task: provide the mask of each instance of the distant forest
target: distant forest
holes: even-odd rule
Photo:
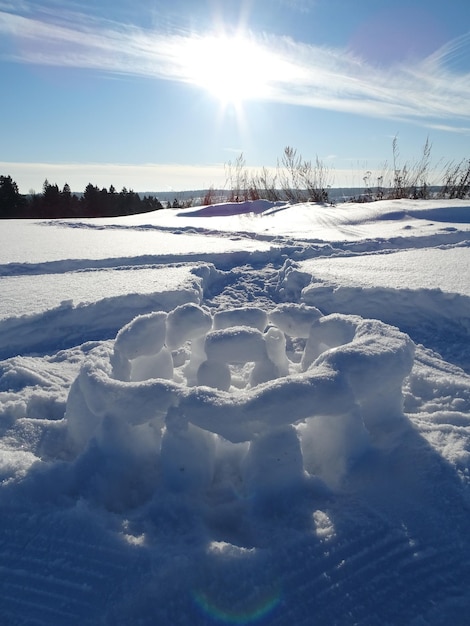
[[[46,178],[41,194],[20,195],[17,183],[9,176],[0,175],[0,218],[53,218],[88,217],[107,217],[148,212],[169,207],[168,203],[162,204],[156,197],[149,195],[142,197],[134,191],[124,188],[119,192],[111,185],[109,189],[97,187],[89,183],[82,194],[72,193],[67,183],[61,191],[57,184],[50,184]],[[177,199],[169,206],[180,208]]]
[[[275,171],[264,168],[259,171],[249,171],[242,152],[234,162],[228,162],[225,167],[227,180],[224,190],[217,190],[212,186],[207,190],[199,190],[197,199],[192,191],[179,194],[184,200],[166,201],[167,193],[164,204],[152,194],[143,195],[124,188],[119,192],[112,186],[102,189],[89,183],[82,194],[72,193],[67,183],[61,191],[56,184],[50,184],[46,178],[41,194],[20,195],[16,182],[9,176],[0,175],[0,218],[49,218],[108,217],[141,213],[167,208],[185,208],[197,204],[208,205],[223,201],[236,202],[263,199],[293,203],[310,202],[320,204],[340,202],[369,202],[387,199],[415,199],[438,198],[461,199],[470,197],[470,159],[466,158],[458,162],[448,161],[436,180],[430,183],[429,178],[432,171],[433,178],[437,175],[431,168],[431,144],[427,139],[420,158],[416,162],[400,163],[398,144],[395,136],[392,145],[393,165],[385,164],[374,181],[372,171],[366,171],[362,178],[364,184],[363,188],[332,188],[330,170],[317,156],[314,161],[306,160],[292,146],[286,146]]]

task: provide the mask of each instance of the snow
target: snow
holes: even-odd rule
[[[144,257],[153,258],[178,256],[188,254],[195,255],[242,251],[253,249],[267,250],[269,246],[262,242],[251,243],[246,241],[240,242],[239,238],[223,238],[225,239],[193,237],[193,229],[186,226],[179,229],[174,226],[170,231],[166,225],[166,220],[147,222],[151,214],[140,215],[138,224],[133,220],[129,223],[130,218],[104,218],[85,222],[71,219],[66,221],[10,220],[7,228],[0,230],[0,260],[3,272],[11,264],[37,264],[42,263],[50,266],[53,262],[62,261],[64,267],[68,261],[70,266],[78,267],[77,260],[107,261],[106,264],[95,263],[94,267],[109,266],[110,262],[115,266],[120,258],[126,259],[128,264],[132,264],[130,252],[138,259],[137,265],[141,265]]]
[[[301,268],[310,274],[320,276],[322,280],[329,280],[338,284],[371,288],[376,287],[386,287],[394,289],[427,290],[438,289],[450,293],[457,293],[470,297],[470,257],[467,244],[460,247],[428,248],[421,250],[408,250],[386,254],[341,257],[325,259],[319,258],[301,262]]]
[[[268,359],[266,347],[262,333],[256,329],[240,326],[235,326],[228,329],[212,331],[206,337],[204,348],[207,358],[220,362],[237,363],[255,362]]]
[[[157,291],[167,291],[180,288],[182,284],[187,283],[189,288],[193,282],[189,267],[161,267],[155,266],[144,268],[120,268],[100,270],[91,269],[32,276],[11,276],[1,278],[2,290],[2,299],[0,303],[0,319],[43,313],[61,305],[77,306],[100,302],[104,293],[107,298],[116,298],[129,295],[130,293],[151,295]],[[29,299],[19,299],[17,293],[29,293]]]
[[[258,202],[220,205],[105,219],[3,221],[0,236],[0,531],[0,618],[4,624],[178,624],[468,624],[470,571],[469,497],[470,479],[470,206],[468,201],[400,201],[330,206]]]
[[[175,308],[170,312],[166,321],[166,342],[169,348],[176,348],[182,345],[186,342],[206,335],[212,325],[212,320],[210,314],[201,307],[191,303],[187,303]]]

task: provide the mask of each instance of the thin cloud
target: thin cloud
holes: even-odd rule
[[[447,44],[425,59],[386,68],[373,66],[347,50],[316,46],[297,42],[287,37],[251,36],[264,58],[271,59],[275,71],[269,71],[263,100],[391,119],[413,121],[425,126],[447,128],[456,132],[467,132],[470,119],[470,74],[455,67],[470,41],[468,35]],[[14,38],[15,48],[8,57],[16,62],[92,69],[117,74],[128,74],[173,81],[194,82],[188,56],[198,42],[204,41],[204,36],[186,32],[163,33],[76,14],[62,15],[60,21],[53,22],[51,17],[39,19],[0,10],[0,32]]]
[[[18,185],[21,193],[25,194],[34,190],[36,194],[41,192],[45,179],[61,188],[67,183],[74,192],[83,192],[88,182],[101,188],[113,185],[117,190],[123,187],[141,192],[153,192],[198,190],[207,189],[212,186],[222,189],[227,186],[227,177],[226,164],[218,163],[202,165],[180,164],[169,163],[165,164],[82,163],[0,162],[0,170],[11,176]],[[371,181],[376,181],[378,177],[383,177],[384,185],[393,185],[393,172],[390,166],[385,163],[378,167],[374,164],[367,165],[365,156],[363,165],[360,159],[350,159],[351,163],[356,162],[356,166],[346,168],[328,167],[328,183],[334,187],[363,187],[365,171],[371,171]],[[252,166],[247,171],[251,176],[266,170],[269,176],[275,177],[279,170],[275,167]],[[437,168],[429,172],[430,184],[442,184],[443,171]],[[336,155],[328,155],[322,159],[328,164],[334,161]],[[342,162],[349,160],[343,158]]]
[[[318,0],[279,0],[280,4],[291,10],[299,12],[303,14],[307,14],[311,12],[316,5]]]
[[[164,191],[170,189],[176,190],[203,189],[212,185],[223,187],[225,183],[225,172],[223,164],[201,165],[173,164],[151,164],[82,163],[0,162],[0,171],[8,172],[19,186],[21,193],[27,193],[32,189],[39,193],[46,178],[53,184],[58,184],[60,188],[67,182],[73,191],[83,191],[88,183],[98,186],[108,188],[112,183],[117,189],[124,186],[139,191]]]
[[[0,11],[15,12],[27,12],[30,8],[29,4],[25,1],[19,0],[10,0],[8,1],[4,0],[0,0]]]

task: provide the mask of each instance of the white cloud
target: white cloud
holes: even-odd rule
[[[468,35],[447,44],[426,59],[405,65],[398,65],[384,69],[367,63],[347,50],[322,47],[296,42],[286,37],[265,36],[254,38],[263,58],[271,58],[275,71],[262,78],[266,85],[264,100],[385,118],[413,121],[434,128],[438,127],[467,133],[470,120],[470,74],[454,68],[470,39]],[[50,16],[40,20],[0,10],[0,32],[15,37],[17,44],[13,57],[17,62],[94,69],[117,74],[130,74],[174,81],[193,82],[188,54],[204,36],[183,32],[163,33],[72,14],[54,22]]]

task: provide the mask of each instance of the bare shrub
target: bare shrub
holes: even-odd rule
[[[251,182],[253,189],[257,189],[258,197],[260,198],[275,202],[281,200],[281,194],[277,188],[277,175],[272,175],[266,167],[263,167],[260,172],[254,174]]]
[[[419,161],[411,164],[406,163],[399,165],[399,157],[398,138],[395,136],[392,143],[393,163],[393,181],[390,193],[390,197],[395,199],[406,198],[428,198],[429,186],[428,177],[432,145],[427,137]]]
[[[307,161],[292,147],[286,146],[281,160],[277,165],[277,173],[273,176],[265,166],[260,172],[249,172],[246,166],[246,162],[242,152],[234,162],[230,161],[225,165],[226,179],[226,185],[229,191],[228,196],[228,201],[235,202],[250,200],[266,199],[271,201],[286,200],[293,203],[308,202],[328,202],[328,184],[329,171],[317,156],[315,162]]]
[[[458,199],[463,199],[469,196],[470,192],[470,159],[465,159],[457,163],[451,162],[447,164],[444,174],[441,194],[443,198]]]
[[[226,179],[229,191],[229,195],[228,200],[231,202],[240,202],[249,199],[249,177],[247,172],[246,163],[243,153],[241,153],[234,162],[229,161],[225,166],[226,175]]]
[[[202,203],[203,206],[208,206],[214,204],[216,197],[214,187],[212,184],[211,186],[206,192],[203,198]]]
[[[278,162],[278,167],[280,171],[280,183],[283,194],[287,200],[294,203],[305,202],[328,202],[328,186],[329,171],[317,156],[314,163],[304,160],[300,154],[293,148],[288,146],[284,149],[284,153],[280,165]]]

